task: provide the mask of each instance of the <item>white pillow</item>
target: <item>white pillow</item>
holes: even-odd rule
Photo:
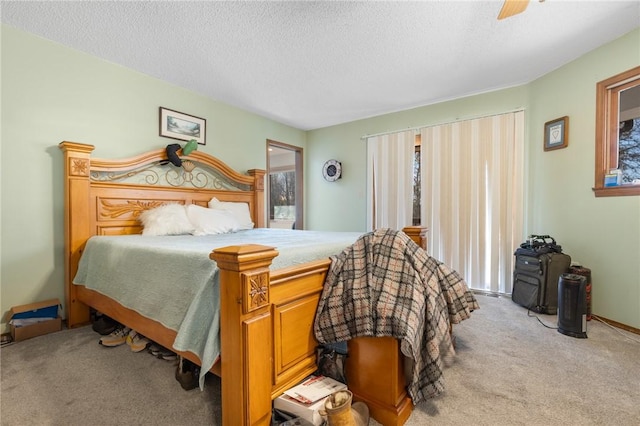
[[[250,215],[248,203],[242,202],[225,202],[219,201],[215,196],[209,201],[208,205],[210,209],[222,210],[226,210],[231,212],[239,223],[239,229],[253,229],[254,225]]]
[[[224,233],[235,232],[239,229],[239,224],[232,212],[225,210],[219,210],[207,208],[193,204],[186,207],[187,215],[194,229],[192,234],[197,236],[202,235],[220,234]]]
[[[173,203],[167,204],[144,211],[140,214],[139,218],[143,226],[143,230],[142,235],[149,236],[174,235],[191,234],[194,229],[187,216],[185,206],[180,204]]]

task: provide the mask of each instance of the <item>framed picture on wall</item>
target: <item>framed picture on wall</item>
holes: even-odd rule
[[[186,114],[162,107],[160,107],[160,136],[187,141],[194,139],[201,145],[206,145],[206,120],[202,118]]]
[[[565,116],[557,119],[546,122],[544,128],[544,151],[566,148],[568,145],[568,133],[569,117]]]

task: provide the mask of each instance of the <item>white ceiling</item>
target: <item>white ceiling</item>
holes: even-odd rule
[[[532,0],[524,13],[500,21],[496,20],[503,1],[448,1],[438,0],[413,2],[297,1],[276,2],[218,1],[132,1],[69,1],[19,2],[2,0],[1,7],[2,22],[199,93],[208,97],[304,130],[314,129],[527,83],[640,26],[640,1],[600,1]],[[637,52],[627,52],[640,57],[640,39]]]

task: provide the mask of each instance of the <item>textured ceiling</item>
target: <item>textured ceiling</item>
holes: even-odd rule
[[[502,1],[341,2],[333,1],[248,2],[244,1],[168,2],[145,1],[21,2],[1,1],[2,22],[199,93],[208,97],[304,130],[318,128],[527,83],[640,26],[640,1],[594,1],[532,0],[524,13],[500,21],[496,20]],[[640,39],[638,51],[628,53],[640,57]]]

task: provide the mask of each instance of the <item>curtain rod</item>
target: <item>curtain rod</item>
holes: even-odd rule
[[[522,107],[515,109],[498,113],[466,117],[458,118],[445,122],[438,123],[411,127],[404,129],[389,131],[366,135],[362,136],[360,139],[366,141],[368,138],[406,131],[416,130],[431,127],[445,125],[457,122],[490,117],[511,113],[522,111],[526,110]]]

